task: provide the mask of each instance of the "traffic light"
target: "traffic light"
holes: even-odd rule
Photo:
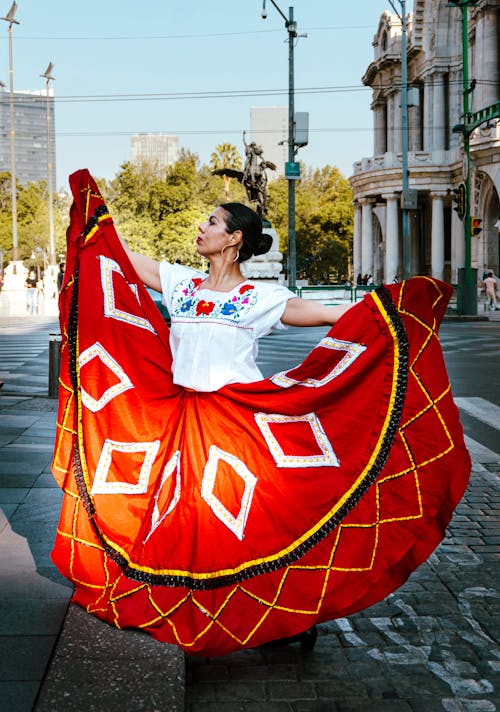
[[[472,216],[474,217],[471,217],[471,232],[473,236],[477,236],[481,233],[482,227],[482,219],[477,217]]]
[[[459,186],[452,191],[453,195],[452,198],[456,205],[454,209],[457,213],[460,220],[463,220],[465,215],[465,201],[466,197],[465,192],[465,186],[462,182]]]

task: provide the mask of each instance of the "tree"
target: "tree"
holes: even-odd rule
[[[348,276],[348,260],[352,244],[353,220],[352,193],[348,182],[336,167],[326,165],[325,168],[313,170],[302,167],[302,176],[296,190],[296,245],[298,273],[300,278],[310,278],[314,283],[336,281]],[[281,251],[287,254],[288,213],[287,200],[287,182],[283,177],[269,184],[270,199],[269,218],[281,237],[280,246]]]
[[[212,152],[209,164],[210,170],[217,170],[227,168],[238,170],[242,170],[242,159],[236,147],[229,143],[223,143],[216,146],[214,152]],[[224,186],[225,202],[230,202],[230,188],[231,178],[228,176],[221,176]]]
[[[195,240],[198,233],[198,227],[206,218],[206,210],[195,206],[183,210],[168,216],[162,221],[155,256],[159,259],[166,259],[171,262],[179,260],[182,264],[194,267],[199,269],[203,267],[201,259],[196,250],[196,244]]]

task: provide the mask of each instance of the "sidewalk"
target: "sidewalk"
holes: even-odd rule
[[[57,401],[47,397],[48,335],[59,327],[53,317],[2,317],[0,311],[0,378],[6,382],[0,393],[0,596],[1,708],[7,712],[126,712],[133,710],[172,712],[358,712],[493,712],[500,707],[500,649],[496,640],[500,610],[498,561],[500,537],[500,456],[485,449],[472,450],[474,465],[470,486],[453,519],[446,538],[429,560],[392,597],[354,616],[322,624],[314,651],[304,654],[295,646],[253,649],[210,660],[185,657],[176,647],[163,645],[137,631],[118,631],[69,604],[72,590],[49,559],[62,496],[50,473]]]
[[[184,709],[184,656],[177,648],[160,644],[145,634],[133,631],[121,632],[84,613],[79,607],[70,605],[72,587],[59,574],[49,559],[62,497],[50,471],[58,400],[48,398],[48,335],[59,328],[53,317],[4,317],[0,316],[0,378],[6,382],[0,390],[0,652],[1,660],[0,689],[1,709],[5,712],[55,711],[123,712],[127,710],[169,710],[179,712]]]

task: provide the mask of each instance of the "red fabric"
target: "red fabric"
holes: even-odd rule
[[[53,556],[54,563],[76,586],[74,600],[93,614],[119,627],[141,627],[160,640],[177,644],[191,654],[218,655],[298,633],[315,623],[349,614],[373,604],[395,590],[436,547],[467,484],[470,464],[436,333],[450,295],[449,286],[428,278],[415,278],[370,295],[344,315],[328,334],[336,349],[323,340],[299,366],[286,374],[291,382],[267,379],[258,383],[227,386],[215,393],[196,393],[173,385],[167,326],[134,271],[120,243],[95,183],[87,171],[79,171],[69,179],[75,200],[71,212],[65,280],[60,302],[62,342],[59,411],[53,473],[65,493]],[[359,349],[344,371],[339,366],[353,344]]]

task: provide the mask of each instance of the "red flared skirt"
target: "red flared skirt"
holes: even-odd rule
[[[101,196],[88,171],[79,171],[70,178],[73,195],[65,280],[60,300],[62,340],[59,406],[53,472],[65,495],[52,560],[76,588],[73,600],[94,615],[120,628],[139,627],[160,640],[178,645],[190,654],[219,655],[299,633],[316,623],[365,609],[394,591],[437,546],[468,481],[470,465],[437,334],[451,287],[423,276],[374,291],[342,317],[299,366],[256,383],[231,385],[212,393],[191,392],[172,383],[168,328],[123,251]]]

